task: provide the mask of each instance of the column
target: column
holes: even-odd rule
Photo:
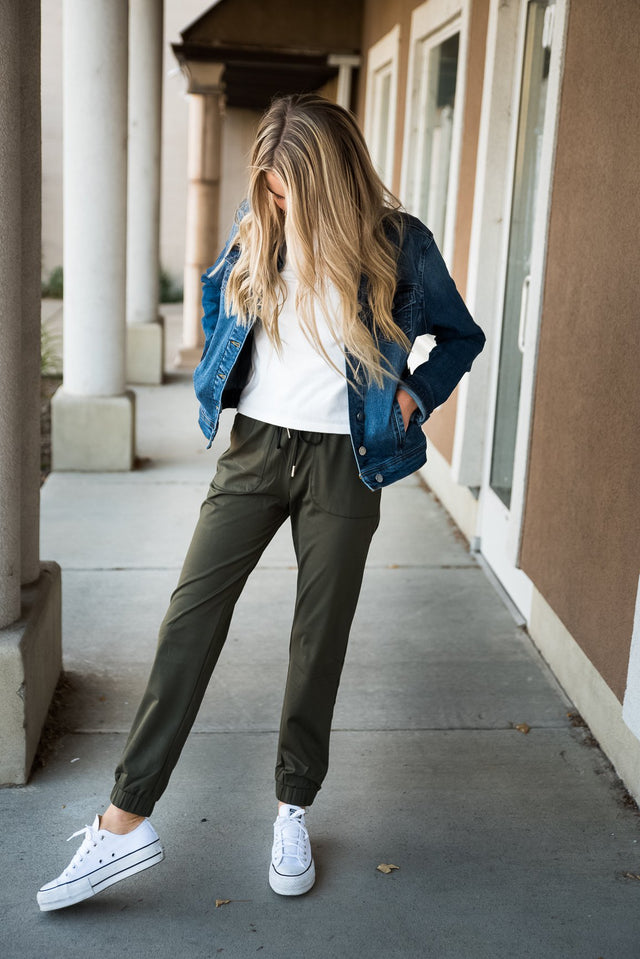
[[[64,314],[63,386],[52,399],[52,465],[55,470],[107,471],[132,469],[134,454],[134,395],[125,391],[127,122],[128,0],[65,0],[63,32],[64,77],[64,144],[63,148],[64,254],[65,285]]]
[[[42,729],[61,669],[61,573],[57,563],[39,563],[40,413],[40,190],[40,0],[0,0],[0,219],[4,235],[0,248],[0,491],[0,784],[22,784],[27,781]]]
[[[41,129],[40,104],[40,0],[21,0],[22,28],[21,34],[22,90],[21,131],[21,216],[22,220],[21,283],[22,310],[21,429],[21,578],[23,584],[35,582],[40,575],[39,537],[40,533],[40,347],[41,321]]]
[[[20,531],[21,525],[21,415],[21,295],[22,273],[21,209],[20,78],[20,20],[16,0],[1,0],[0,11],[3,26],[0,32],[0,219],[4,239],[0,246],[0,399],[0,559],[0,630],[20,617],[21,557]]]
[[[348,110],[351,108],[352,84],[352,72],[354,68],[358,68],[361,63],[361,57],[358,55],[351,55],[333,54],[328,57],[328,65],[338,67],[338,85],[336,99],[337,104]]]
[[[164,359],[163,325],[158,305],[160,260],[159,251],[161,145],[163,35],[163,0],[130,0],[129,21],[129,90],[128,155],[127,247],[127,382],[142,384],[158,384],[162,382]]]
[[[201,275],[214,261],[218,253],[218,228],[222,114],[222,91],[220,86],[207,87],[206,92],[191,92],[189,98],[187,225],[184,276],[183,341],[175,365],[181,368],[193,369],[200,359],[204,342],[201,321]],[[212,64],[217,67],[220,75],[224,67]]]

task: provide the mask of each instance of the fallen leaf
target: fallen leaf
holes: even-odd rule
[[[215,903],[216,908],[218,908],[223,905],[229,904],[233,900],[227,899],[217,899],[216,898]]]
[[[382,863],[377,866],[377,870],[385,874],[390,874],[393,870],[397,870],[401,868],[396,865],[384,863]]]
[[[515,724],[515,729],[525,735],[529,733],[531,728],[527,723]]]

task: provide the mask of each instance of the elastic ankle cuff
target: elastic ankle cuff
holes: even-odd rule
[[[112,790],[110,798],[112,804],[122,810],[131,814],[147,817],[151,816],[154,806],[154,802],[146,797],[128,793],[116,785]]]
[[[276,785],[276,798],[280,801],[287,804],[304,807],[310,806],[317,794],[317,789],[306,787],[288,786],[278,782]]]

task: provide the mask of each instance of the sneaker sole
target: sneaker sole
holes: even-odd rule
[[[315,867],[313,859],[310,865],[306,871],[300,875],[296,876],[285,876],[278,873],[272,864],[269,871],[269,884],[272,890],[280,895],[287,896],[292,896],[301,895],[309,891],[313,886],[315,882]]]
[[[123,861],[129,859],[136,853],[130,853],[119,862],[112,864],[116,871],[92,880],[89,876],[74,880],[65,886],[46,890],[40,890],[37,895],[37,899],[40,911],[52,911],[71,906],[92,897],[112,885],[161,862],[164,858],[164,851],[158,839],[139,853],[144,852],[145,858],[128,864]],[[68,894],[63,897],[59,896],[60,888],[65,888]]]

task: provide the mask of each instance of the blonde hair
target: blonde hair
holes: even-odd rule
[[[225,306],[246,322],[259,318],[276,349],[282,348],[277,323],[288,289],[278,270],[278,255],[286,242],[287,255],[297,275],[296,311],[305,332],[328,363],[332,364],[321,342],[316,323],[316,304],[322,309],[334,337],[355,360],[354,376],[361,365],[369,382],[381,385],[385,376],[390,374],[378,344],[381,339],[394,341],[409,349],[409,340],[392,319],[392,304],[396,286],[396,267],[402,227],[398,202],[385,188],[373,166],[363,136],[350,113],[334,103],[311,93],[275,99],[260,123],[252,152],[248,194],[249,210],[240,222],[236,241],[241,253],[231,272],[225,291]],[[275,173],[287,188],[287,214],[280,209],[267,189],[266,173]],[[336,286],[340,319],[335,330],[328,298],[327,280]],[[366,280],[367,314],[363,316],[357,293],[363,276]],[[387,234],[395,229],[395,243]]]

